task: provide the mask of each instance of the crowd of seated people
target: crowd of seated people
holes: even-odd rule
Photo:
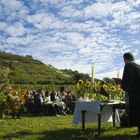
[[[33,94],[31,93],[33,92],[29,93],[33,95],[30,96],[30,99],[26,100],[26,104],[25,104],[28,111],[32,114],[37,115],[35,114],[42,115],[53,115],[57,116],[62,115],[66,115],[71,113],[71,115],[74,111],[75,102],[76,98],[75,97],[72,93],[70,89],[68,90],[62,92],[64,93],[54,90],[50,91],[50,93],[47,89],[44,93],[42,90],[40,90],[37,92],[34,91]]]
[[[74,95],[72,93],[71,89],[62,90],[58,91],[54,90],[49,91],[47,90],[45,91],[41,89],[37,90],[26,90],[26,92],[22,93],[22,95],[21,97],[21,93],[17,92],[10,93],[8,92],[2,93],[10,97],[11,103],[9,103],[14,105],[11,108],[10,114],[11,114],[13,118],[18,117],[16,118],[20,118],[21,115],[26,115],[41,116],[39,115],[48,116],[57,116],[71,114],[74,112],[75,101],[76,99]],[[14,106],[16,103],[17,105],[18,106]],[[16,107],[16,111],[15,109]]]

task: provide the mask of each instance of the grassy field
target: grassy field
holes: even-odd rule
[[[102,123],[102,131],[100,136],[98,136],[97,129],[97,123],[86,123],[86,128],[85,133],[81,132],[81,124],[75,126],[72,123],[73,116],[71,115],[67,115],[69,116],[51,117],[43,117],[45,116],[39,117],[23,117],[20,119],[13,119],[9,118],[1,119],[0,122],[0,140],[136,140],[134,139],[138,140],[140,139],[135,136],[137,133],[137,128],[120,128],[118,123],[117,125],[116,123],[116,127],[112,127],[112,123]]]

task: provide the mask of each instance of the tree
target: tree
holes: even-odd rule
[[[9,68],[2,67],[1,69],[0,67],[0,83],[8,83],[9,82],[8,75],[10,71]]]
[[[114,79],[106,77],[102,79],[104,80],[102,81],[106,81],[107,83],[111,83],[111,84],[115,83]]]

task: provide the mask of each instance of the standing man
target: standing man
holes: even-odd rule
[[[129,98],[128,109],[128,113],[129,127],[131,127],[136,126],[138,129],[138,136],[140,136],[140,108],[139,110],[140,102],[140,66],[134,62],[134,58],[132,54],[133,53],[128,52],[123,55],[125,65],[124,69],[123,76],[121,83],[121,86],[123,90],[127,93]]]

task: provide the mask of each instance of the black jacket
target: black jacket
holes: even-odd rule
[[[140,127],[140,108],[139,110],[140,102],[140,66],[134,62],[129,62],[131,63],[127,63],[124,68],[123,77],[121,82],[121,86],[123,90],[127,92],[129,97],[129,104],[128,108],[129,120],[129,126],[137,126],[139,125]]]

